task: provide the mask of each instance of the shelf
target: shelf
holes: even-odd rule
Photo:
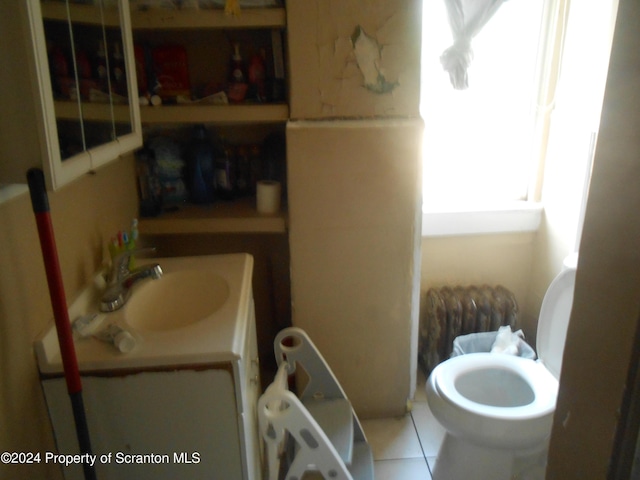
[[[266,45],[270,34],[272,44],[275,30],[285,30],[287,17],[285,8],[243,8],[238,16],[226,15],[223,9],[175,9],[150,8],[145,10],[131,9],[131,24],[136,36],[153,44],[171,40],[177,43],[184,43],[189,50],[190,67],[201,76],[197,79],[192,78],[193,83],[205,83],[215,77],[226,78],[224,71],[226,63],[220,53],[217,38],[224,40],[223,31],[235,29],[254,30],[246,33],[248,37],[256,37]],[[231,202],[219,201],[207,206],[184,205],[178,211],[165,213],[155,218],[140,219],[140,232],[149,235],[206,234],[281,234],[287,232],[287,214],[265,215],[258,214],[255,205],[255,196]],[[215,105],[205,99],[191,103],[165,104],[159,106],[144,106],[139,109],[143,126],[160,125],[208,124],[237,126],[275,124],[285,124],[289,118],[289,107],[287,103],[246,103],[223,105]],[[218,62],[211,63],[211,59],[217,55]],[[246,32],[233,32],[241,37]]]
[[[109,105],[104,103],[98,103],[82,102],[82,119],[88,121],[112,121],[111,113],[111,109]],[[54,101],[56,119],[79,120],[78,107],[78,103],[71,101]],[[116,123],[131,122],[131,114],[129,105],[113,105],[113,119]]]
[[[284,122],[288,121],[289,110],[287,104],[262,104],[256,105],[249,104],[245,105],[174,105],[154,107],[150,106],[140,108],[142,124],[181,123],[255,123]]]
[[[285,233],[287,229],[287,218],[286,213],[282,212],[272,215],[259,214],[255,207],[255,197],[251,197],[229,202],[220,201],[208,206],[186,205],[182,207],[177,211],[165,213],[158,217],[141,219],[139,225],[140,233],[151,235],[193,234],[220,233],[263,233],[267,234],[280,233]]]
[[[248,8],[242,9],[240,15],[236,16],[226,15],[222,9],[195,9],[171,10],[158,8],[146,10],[131,10],[131,17],[133,30],[142,29],[205,29],[209,28],[218,29],[249,28],[284,28],[286,24],[286,12],[284,8]]]
[[[69,11],[70,20],[74,23],[80,23],[94,25],[103,25],[113,27],[120,27],[120,16],[117,8],[106,8],[101,12],[100,8],[92,5],[85,5],[69,4]],[[67,4],[62,2],[52,2],[42,2],[41,5],[42,16],[44,20],[68,21]]]

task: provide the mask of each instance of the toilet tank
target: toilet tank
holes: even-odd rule
[[[562,366],[563,353],[573,301],[576,273],[575,265],[566,268],[559,274],[554,279],[547,290],[542,303],[538,324],[536,341],[538,357],[550,372],[559,380]]]

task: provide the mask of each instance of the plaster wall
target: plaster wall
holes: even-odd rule
[[[387,116],[418,117],[420,90],[421,0],[287,0],[290,72],[290,118],[297,119]]]
[[[415,382],[417,352],[413,344],[417,318],[418,253],[419,255],[420,143],[422,124],[421,120],[312,122],[291,122],[287,128],[292,307],[292,323],[306,330],[326,359],[361,417],[391,416],[403,413]]]

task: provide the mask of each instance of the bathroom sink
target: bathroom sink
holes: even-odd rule
[[[181,328],[206,319],[221,308],[229,297],[229,286],[226,280],[214,272],[203,270],[185,270],[168,273],[158,280],[145,282],[139,287],[126,305],[124,314],[126,323],[141,331],[160,331]]]
[[[136,266],[141,267],[147,264],[159,264],[164,272],[161,278],[144,280],[134,285],[127,303],[121,308],[111,313],[106,313],[105,321],[116,324],[130,333],[136,340],[136,345],[130,352],[122,353],[111,345],[92,337],[75,339],[74,344],[80,372],[87,372],[194,365],[233,361],[240,357],[244,347],[244,331],[249,318],[253,315],[252,275],[253,257],[247,254],[224,254],[146,259],[136,258]],[[60,374],[63,370],[55,326],[52,322],[34,343],[40,371],[46,374]],[[86,288],[69,308],[70,320],[98,311],[102,288],[98,280]]]

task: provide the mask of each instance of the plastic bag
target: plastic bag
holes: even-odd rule
[[[487,352],[491,352],[500,331],[489,332],[473,333],[456,337],[453,342],[453,350],[450,357],[472,353]],[[537,358],[534,349],[529,345],[516,333],[518,340],[518,349],[517,356],[534,360]],[[510,334],[510,327],[501,327],[508,328]]]

